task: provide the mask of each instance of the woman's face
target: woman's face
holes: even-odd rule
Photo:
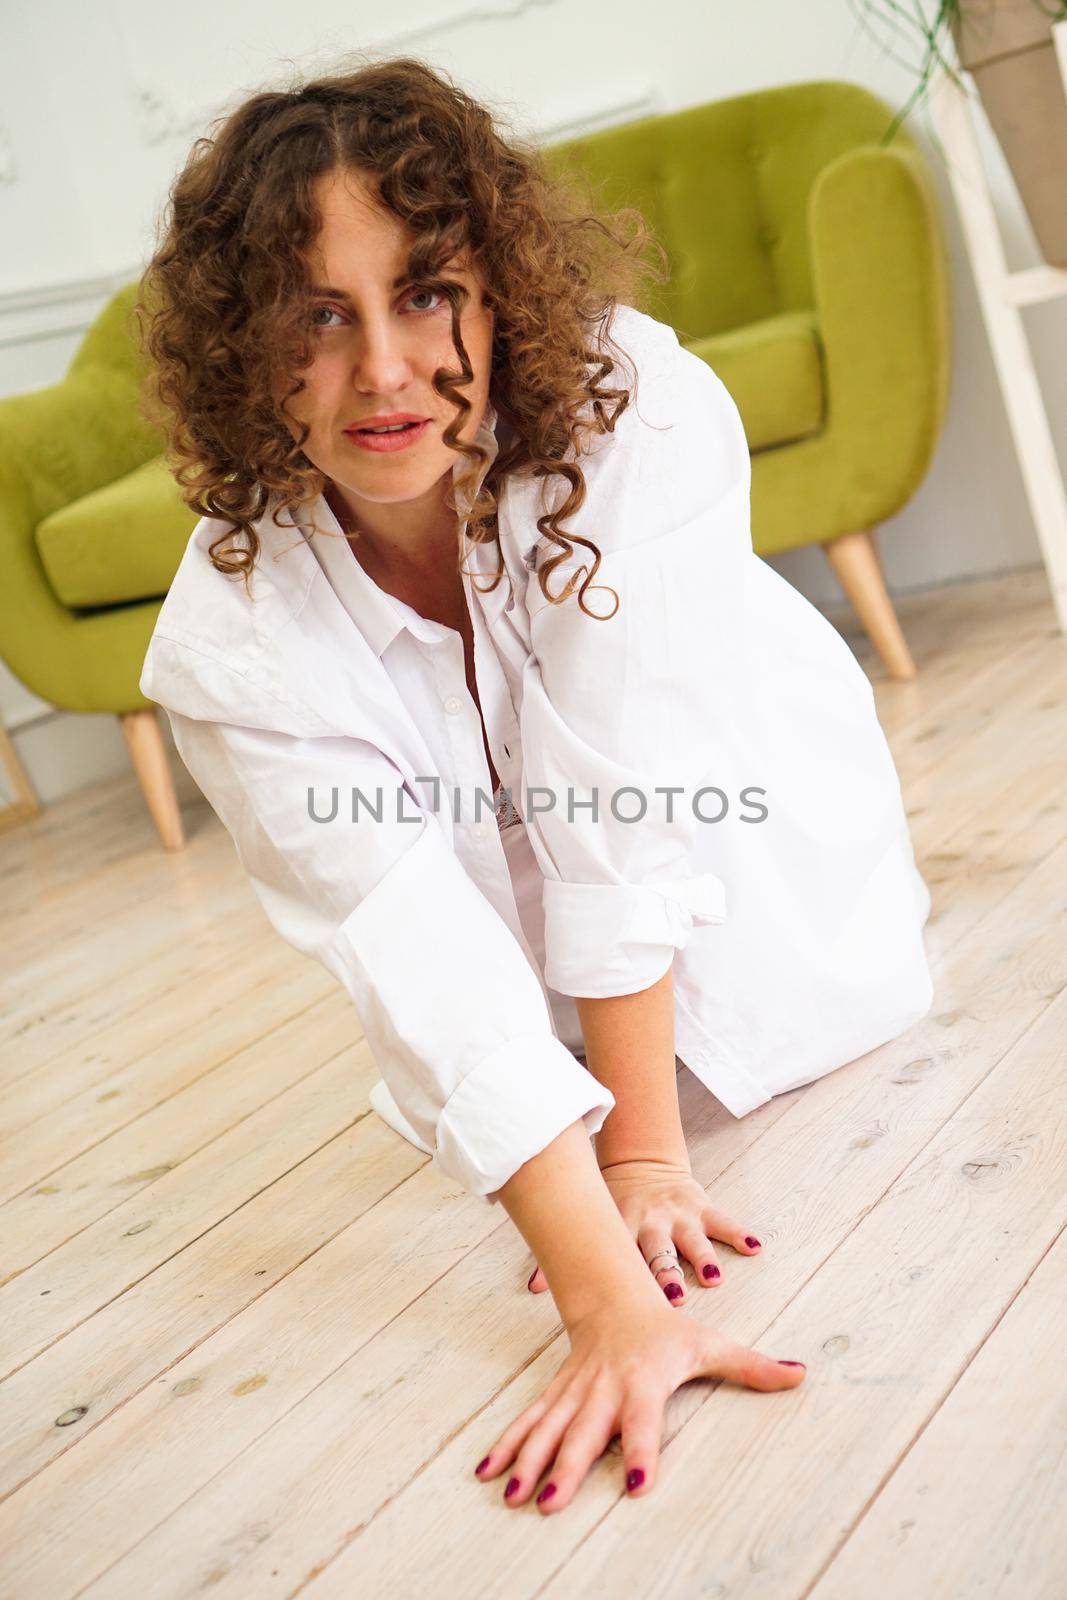
[[[288,416],[309,426],[304,455],[332,481],[357,520],[365,505],[369,524],[382,524],[370,506],[424,501],[428,514],[441,506],[440,482],[459,456],[442,441],[442,431],[455,414],[455,407],[433,390],[432,377],[439,368],[459,369],[451,337],[451,304],[444,294],[408,281],[408,234],[400,220],[380,205],[359,173],[338,171],[320,177],[313,186],[322,228],[308,258],[311,269],[311,364],[299,372],[307,387],[286,403]],[[473,381],[463,389],[473,408],[459,437],[471,440],[482,420],[488,396],[493,334],[493,312],[483,304],[483,282],[464,257],[446,264],[441,275],[465,285],[471,296],[460,318],[461,335],[473,369]],[[426,420],[417,428],[375,438],[355,431],[370,420],[387,418],[397,412]]]

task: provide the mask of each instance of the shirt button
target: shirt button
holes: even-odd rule
[[[450,696],[444,700],[444,707],[447,713],[452,714],[456,714],[460,712],[462,708],[462,702],[457,696]]]

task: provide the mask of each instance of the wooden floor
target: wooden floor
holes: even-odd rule
[[[721,1246],[722,1288],[691,1286],[688,1312],[767,1352],[809,1363],[798,1390],[768,1395],[702,1379],[670,1400],[657,1487],[647,1499],[626,1499],[617,1439],[561,1515],[503,1505],[503,1479],[481,1485],[472,1469],[505,1425],[544,1388],[567,1351],[551,1297],[525,1292],[532,1259],[507,1214],[450,1185],[367,1107],[376,1072],[347,997],[325,972],[283,945],[260,913],[226,836],[183,772],[188,849],[166,856],[129,779],[87,789],[0,840],[3,937],[0,1447],[0,1594],[7,1600],[95,1597],[435,1597],[699,1597],[1061,1600],[1067,1592],[1067,652],[1039,569],[905,598],[899,608],[921,675],[913,684],[887,683],[847,620],[837,619],[875,682],[880,716],[898,762],[920,865],[935,895],[926,941],[938,985],[933,1011],[905,1037],[737,1121],[685,1069],[678,1075],[694,1170],[724,1208],[753,1225],[765,1248],[748,1260]]]

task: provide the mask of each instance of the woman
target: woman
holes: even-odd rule
[[[146,274],[141,312],[176,478],[201,517],[159,616],[140,686],[167,709],[180,754],[229,832],[267,914],[285,939],[329,968],[351,995],[382,1076],[372,1104],[460,1185],[506,1207],[538,1261],[529,1287],[551,1289],[572,1346],[556,1377],[475,1469],[484,1480],[507,1475],[507,1503],[525,1504],[550,1465],[538,1508],[562,1509],[617,1431],[631,1494],[653,1487],[665,1399],[687,1378],[717,1374],[762,1391],[796,1386],[804,1366],[747,1349],[685,1317],[684,1255],[706,1288],[722,1282],[711,1238],[753,1255],[759,1239],[715,1205],[690,1171],[676,1093],[676,1052],[736,1116],[895,1037],[927,1011],[933,995],[921,937],[930,897],[916,870],[896,776],[865,675],[832,627],[751,551],[748,455],[739,415],[719,378],[637,305],[649,234],[635,212],[599,219],[547,175],[536,152],[500,135],[486,111],[422,63],[404,58],[248,100],[197,147],[175,184],[166,231]]]

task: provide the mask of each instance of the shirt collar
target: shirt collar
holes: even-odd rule
[[[339,598],[379,658],[396,636],[405,629],[422,642],[434,645],[452,631],[433,621],[422,617],[413,607],[382,589],[370,576],[355,557],[323,493],[312,505],[312,520],[327,531],[323,538],[314,539],[307,524],[301,523],[301,529]],[[488,399],[482,421],[473,440],[487,450],[489,456],[475,484],[475,494],[500,450],[496,432],[498,413]],[[459,455],[451,468],[457,501],[463,512],[468,511],[473,498],[464,498],[458,482],[467,458]],[[481,547],[464,541],[466,550],[478,551]]]

